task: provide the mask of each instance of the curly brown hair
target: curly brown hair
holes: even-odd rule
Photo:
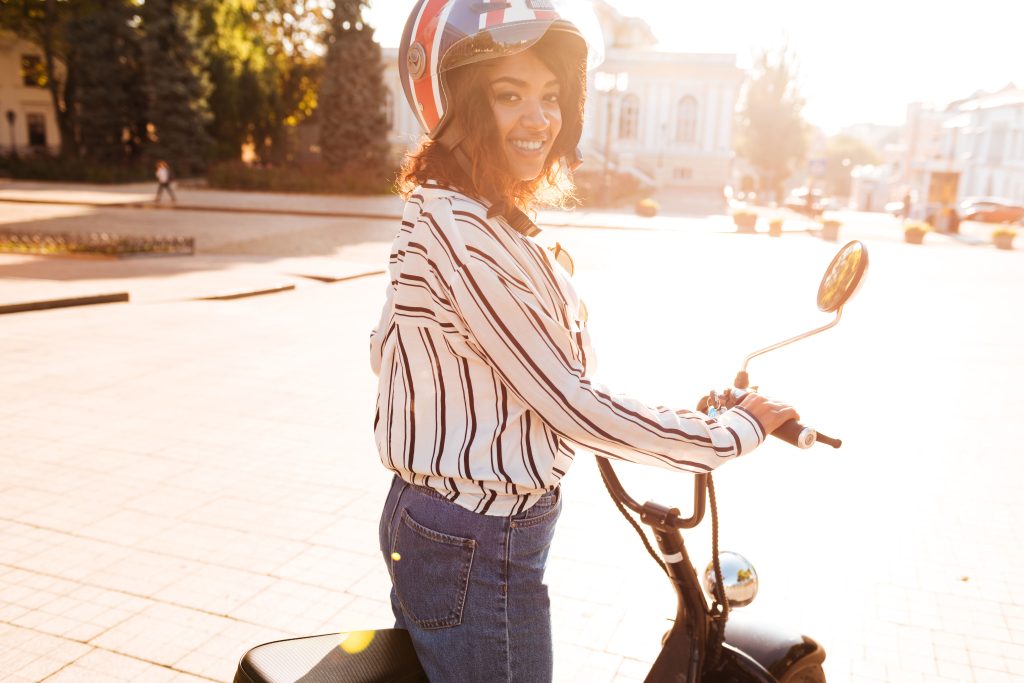
[[[408,198],[415,188],[429,180],[451,186],[468,195],[485,199],[493,205],[492,215],[507,206],[527,211],[537,203],[566,207],[575,206],[576,200],[570,170],[563,167],[561,158],[574,156],[577,139],[569,139],[575,126],[563,126],[553,145],[541,174],[533,180],[524,181],[510,175],[504,155],[496,161],[495,150],[498,133],[491,102],[491,89],[484,69],[479,63],[454,69],[448,76],[449,102],[460,102],[451,112],[452,123],[466,134],[459,148],[468,156],[471,169],[463,168],[449,149],[439,142],[424,137],[417,149],[407,154],[398,175],[396,186],[403,197]],[[560,105],[563,121],[577,121],[582,126],[586,89],[585,59],[557,33],[551,31],[530,48],[556,77],[560,85]]]

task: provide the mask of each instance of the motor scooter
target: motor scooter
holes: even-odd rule
[[[640,504],[624,490],[609,460],[598,457],[599,470],[614,503],[640,535],[648,552],[665,572],[677,594],[677,614],[673,626],[662,639],[662,649],[646,678],[646,683],[824,683],[824,648],[811,638],[775,625],[756,622],[730,610],[750,604],[758,590],[757,576],[753,566],[737,553],[719,552],[717,510],[711,474],[695,474],[692,512],[684,519],[679,510],[652,502]],[[248,651],[239,662],[233,683],[411,683],[426,680],[407,632],[398,628],[293,638],[260,645]],[[750,389],[747,365],[753,358],[831,328],[840,321],[843,306],[862,285],[868,266],[867,248],[857,240],[844,245],[831,262],[819,286],[817,301],[820,311],[836,314],[834,319],[826,325],[752,353],[745,360],[731,387],[720,393],[714,390],[700,400],[697,408],[711,416],[740,402]],[[700,579],[688,555],[680,530],[695,528],[704,519],[708,501],[712,515],[712,561]],[[839,449],[841,442],[791,419],[772,434],[802,449],[820,442]],[[655,551],[631,511],[652,529],[659,552]]]

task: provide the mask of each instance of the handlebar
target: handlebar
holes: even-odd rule
[[[802,449],[809,448],[817,442],[820,442],[838,449],[842,445],[842,441],[819,433],[814,429],[804,426],[796,420],[788,420],[770,434]]]
[[[825,435],[794,420],[789,420],[774,430],[771,435],[801,449],[807,449],[819,442],[837,449],[841,447],[843,441]],[[737,378],[736,387],[725,392],[721,396],[727,397],[727,401],[723,407],[732,407],[739,404],[747,391],[747,379],[745,371],[741,371]],[[705,414],[709,414],[709,407],[719,407],[718,395],[714,391],[703,397],[698,404],[697,410]]]

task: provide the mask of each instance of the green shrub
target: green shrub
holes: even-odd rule
[[[35,154],[16,158],[0,157],[0,173],[15,179],[54,181],[65,181],[107,184],[146,181],[153,179],[153,169],[147,164],[139,163],[120,165],[105,165],[79,158],[62,158],[45,154]]]
[[[251,191],[324,194],[388,194],[393,192],[394,172],[374,174],[344,174],[330,169],[322,164],[310,164],[298,166],[263,167],[251,166],[238,161],[214,164],[207,171],[207,183],[209,188]]]

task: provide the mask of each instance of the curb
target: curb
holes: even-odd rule
[[[87,296],[64,299],[44,300],[19,304],[0,305],[0,314],[5,314],[41,310],[110,303],[129,302],[129,294],[125,292],[111,294]]]
[[[0,202],[30,204],[73,206],[100,208],[123,208],[146,210],[169,210],[278,215],[292,215],[318,217],[360,218],[390,220],[401,220],[402,216],[398,213],[391,214],[358,212],[318,211],[299,209],[288,209],[212,206],[180,204],[156,204],[149,200],[105,203],[99,202],[73,201],[50,199],[36,199],[0,197]]]
[[[249,290],[236,290],[214,295],[201,297],[197,297],[192,300],[201,301],[220,301],[235,300],[244,298],[295,290],[295,284],[288,284],[268,288]]]
[[[335,276],[325,275],[320,275],[297,273],[292,274],[294,276],[313,280],[324,283],[335,283],[353,280],[368,277],[385,274],[386,270],[377,270],[359,273],[352,275]]]
[[[344,211],[317,211],[298,209],[210,206],[183,204],[154,204],[152,200],[106,203],[80,201],[50,200],[0,197],[0,202],[52,205],[149,210],[211,212],[333,218],[358,218],[374,220],[402,220],[401,213],[348,212]],[[591,223],[579,223],[547,222],[541,221],[538,225],[543,228],[570,229],[583,229],[657,232],[669,229],[656,226],[628,226]]]

